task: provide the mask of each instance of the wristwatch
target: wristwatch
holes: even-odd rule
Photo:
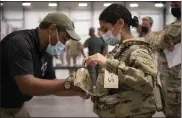
[[[64,87],[67,91],[68,90],[71,88],[71,82],[66,80],[64,83]]]
[[[66,78],[63,86],[65,87],[63,88],[67,90],[70,89],[74,86],[73,82],[76,76],[76,73],[74,71],[70,76]]]
[[[66,78],[63,86],[65,87],[63,88],[67,90],[72,88],[73,86],[73,84],[72,77],[73,79],[72,75]]]

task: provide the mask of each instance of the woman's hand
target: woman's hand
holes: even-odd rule
[[[169,52],[170,51],[174,51],[175,47],[173,46],[175,45],[168,47]]]
[[[107,58],[99,53],[98,53],[96,54],[95,54],[91,56],[86,57],[85,59],[85,63],[88,65],[94,65],[98,64],[102,66],[103,67],[107,66],[106,65]]]

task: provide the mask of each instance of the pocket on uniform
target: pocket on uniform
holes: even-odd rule
[[[111,105],[119,103],[121,101],[120,98],[119,99],[117,95],[110,95],[112,96],[107,96],[103,98],[100,99],[100,101],[105,103],[109,105]]]

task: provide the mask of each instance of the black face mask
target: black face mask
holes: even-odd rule
[[[148,27],[142,26],[141,32],[144,33],[148,33],[149,29],[148,31]]]
[[[181,8],[171,8],[171,12],[173,16],[177,18],[181,17]]]

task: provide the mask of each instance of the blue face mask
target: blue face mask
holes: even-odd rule
[[[64,50],[65,46],[64,44],[59,41],[58,32],[57,33],[57,37],[58,41],[56,45],[51,45],[50,42],[51,39],[49,34],[49,44],[46,50],[46,52],[53,56],[58,54],[62,52]]]
[[[114,36],[111,31],[108,31],[108,32],[102,35],[103,40],[108,44],[114,46],[119,43],[121,39],[120,35]]]

